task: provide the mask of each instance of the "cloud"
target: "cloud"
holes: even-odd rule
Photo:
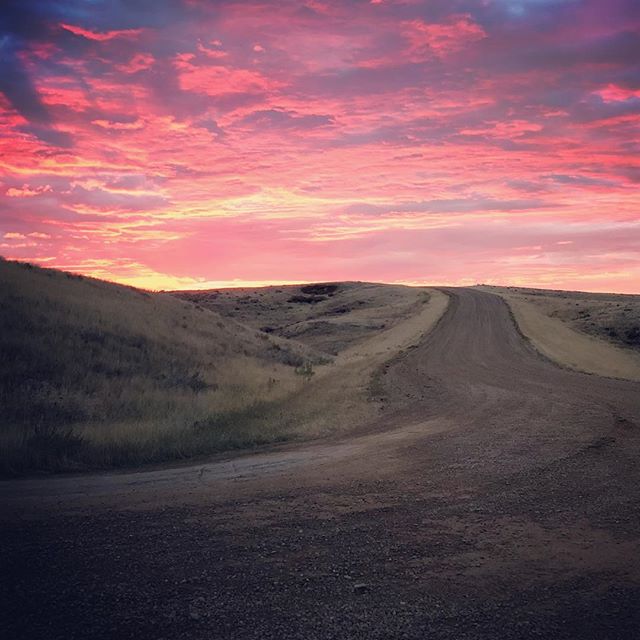
[[[118,70],[128,74],[134,74],[148,69],[153,66],[155,60],[154,56],[148,53],[141,52],[135,54],[125,63],[120,64],[116,67]]]
[[[408,57],[415,63],[432,56],[443,57],[457,52],[474,42],[487,36],[481,26],[474,22],[470,15],[451,15],[445,23],[433,23],[418,19],[408,22],[404,28],[404,34],[409,43]]]
[[[546,208],[554,205],[543,200],[529,199],[501,200],[483,197],[470,197],[464,198],[435,199],[394,204],[390,203],[381,205],[376,204],[358,203],[349,205],[344,209],[345,213],[364,215],[383,215],[395,213],[432,213],[437,214],[450,213],[490,212],[494,211],[501,212],[523,211]]]
[[[198,65],[194,63],[190,53],[175,58],[174,65],[178,69],[179,85],[182,90],[214,96],[243,93],[264,93],[280,87],[283,83],[269,78],[258,72],[247,69],[237,69],[219,65]]]
[[[188,281],[359,279],[462,282],[465,278],[579,282],[611,286],[596,273],[615,272],[619,282],[640,282],[638,271],[627,258],[639,244],[638,214],[640,81],[637,59],[640,7],[635,0],[419,0],[372,3],[159,0],[155,2],[112,0],[108,2],[8,0],[3,4],[0,136],[3,141],[0,219],[1,231],[25,236],[2,240],[16,256],[123,278],[184,279]]]
[[[91,123],[104,129],[120,131],[128,131],[140,129],[144,127],[144,123],[137,119],[129,122],[105,120],[106,119],[98,119],[90,121]]]
[[[0,34],[0,63],[2,70],[0,77],[0,89],[15,109],[28,121],[44,125],[50,124],[51,118],[49,113],[39,96],[18,56],[19,42],[10,34]]]
[[[166,198],[156,194],[135,194],[112,191],[97,187],[88,188],[78,185],[72,188],[65,199],[66,205],[81,211],[89,209],[97,211],[108,211],[143,212],[160,208],[167,204]]]
[[[111,40],[115,38],[136,38],[142,33],[142,29],[124,29],[102,32],[98,32],[83,28],[79,26],[61,23],[60,27],[75,35],[91,40],[99,42],[103,42]]]
[[[41,15],[41,4],[28,1],[24,2],[8,0],[2,11],[3,22],[0,26],[0,65],[2,69],[0,76],[0,89],[11,105],[27,123],[22,130],[39,137],[42,141],[54,146],[71,147],[73,140],[69,134],[55,130],[55,124],[50,112],[45,105],[25,65],[22,55],[29,45],[35,42],[40,42],[49,34],[51,26],[47,21],[47,9]],[[37,52],[44,51],[41,47]]]
[[[551,181],[565,185],[587,186],[608,187],[616,187],[616,182],[614,181],[600,178],[595,178],[586,176],[582,176],[558,174],[553,174],[548,176]]]
[[[73,136],[67,132],[58,130],[51,128],[31,124],[20,127],[20,131],[27,133],[36,137],[42,141],[53,146],[63,148],[70,148],[74,145]]]
[[[301,114],[297,112],[281,109],[255,110],[234,123],[241,126],[248,125],[262,127],[260,126],[282,129],[300,129],[306,131],[320,127],[326,127],[334,124],[334,118],[328,115],[314,114]]]
[[[9,197],[28,198],[53,191],[50,185],[44,185],[39,187],[33,188],[26,184],[19,188],[11,187],[6,190],[5,195]]]

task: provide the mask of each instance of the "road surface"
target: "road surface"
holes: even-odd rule
[[[544,360],[519,334],[502,299],[471,289],[449,289],[450,306],[438,325],[420,344],[389,363],[382,379],[384,411],[364,433],[189,466],[130,473],[0,482],[3,511],[2,535],[5,638],[148,638],[337,639],[341,638],[520,639],[530,638],[624,640],[640,637],[640,384],[571,372]]]

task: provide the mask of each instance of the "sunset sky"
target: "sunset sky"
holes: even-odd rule
[[[153,289],[311,281],[352,280],[438,284],[487,283],[640,293],[640,2],[636,0],[523,0],[201,1],[4,0],[0,12],[0,255]]]

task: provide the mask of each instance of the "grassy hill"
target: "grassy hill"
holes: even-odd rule
[[[227,318],[235,319],[246,325],[273,335],[299,342],[330,355],[335,356],[392,327],[421,308],[430,295],[422,289],[396,285],[356,282],[335,282],[298,285],[174,292],[174,295],[212,310]]]
[[[13,473],[36,469],[80,469],[165,460],[278,439],[287,427],[278,403],[305,383],[297,368],[320,357],[312,349],[248,327],[191,302],[53,270],[0,260],[0,472]]]
[[[596,293],[588,292],[536,289],[520,287],[487,287],[503,295],[535,305],[540,311],[553,318],[558,318],[576,330],[620,347],[640,353],[640,296],[631,294]]]
[[[303,436],[313,437],[340,430],[353,429],[376,418],[384,400],[374,398],[371,385],[385,362],[416,341],[444,310],[443,294],[419,288],[365,283],[338,283],[197,292],[152,293],[63,272],[0,259],[0,474],[98,469],[172,460]]]

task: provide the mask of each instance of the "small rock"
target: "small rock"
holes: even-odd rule
[[[356,593],[364,593],[369,591],[369,585],[365,583],[358,583],[354,584],[353,588]]]

